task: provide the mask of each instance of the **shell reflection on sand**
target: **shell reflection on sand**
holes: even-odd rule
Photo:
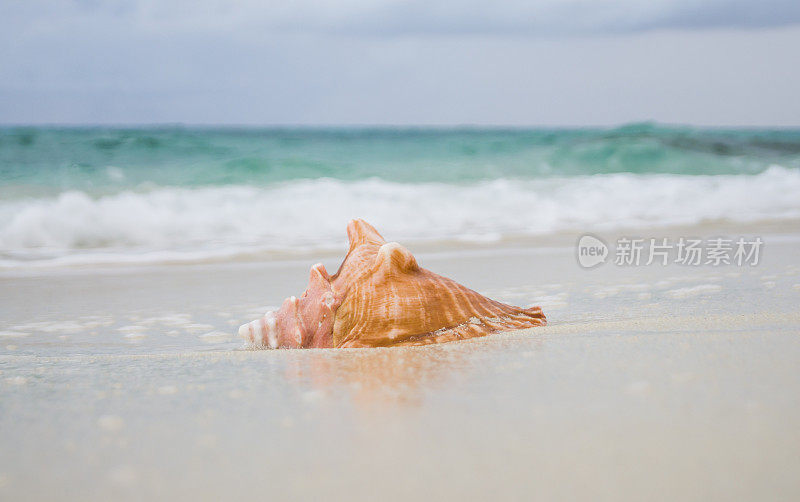
[[[288,360],[286,371],[287,380],[308,391],[304,395],[319,397],[345,389],[355,407],[366,412],[386,411],[385,405],[417,406],[422,403],[425,392],[444,384],[460,375],[458,368],[465,369],[469,364],[470,358],[460,351],[424,349],[425,353],[419,353],[420,349],[411,347],[394,349],[380,349],[364,351],[308,351]]]
[[[401,410],[410,410],[424,405],[426,397],[463,384],[489,367],[492,373],[499,374],[519,369],[521,362],[530,363],[530,358],[543,349],[545,341],[540,330],[505,332],[497,336],[467,340],[463,343],[425,346],[408,346],[367,350],[336,350],[330,349],[299,351],[285,354],[285,377],[307,403],[317,402],[333,396],[350,403],[361,413],[360,418],[365,420]],[[527,350],[521,353],[516,352],[522,338]]]

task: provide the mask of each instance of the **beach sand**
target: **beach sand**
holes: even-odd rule
[[[800,231],[793,225],[762,236],[765,242],[758,266],[619,266],[609,263],[588,271],[577,266],[573,235],[538,242],[415,251],[421,265],[496,299],[520,305],[541,304],[550,326],[438,346],[383,349],[264,351],[243,350],[235,328],[304,289],[309,268],[317,258],[334,271],[342,256],[320,256],[287,261],[32,270],[2,273],[0,292],[0,500],[271,499],[318,496],[327,500],[406,500],[424,498],[559,500],[798,500],[800,486]],[[670,231],[711,237],[727,229],[695,228]]]

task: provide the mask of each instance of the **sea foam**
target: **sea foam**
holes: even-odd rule
[[[409,242],[424,240],[469,240],[483,242],[514,236],[540,235],[560,231],[599,231],[617,228],[694,224],[707,220],[742,222],[800,218],[800,170],[774,166],[757,175],[606,174],[533,180],[500,179],[460,184],[432,183],[409,184],[372,179],[351,182],[331,179],[301,180],[263,186],[227,186],[188,188],[160,187],[95,196],[77,190],[49,197],[0,200],[0,267],[11,268],[41,264],[108,263],[192,260],[274,250],[318,249],[340,247],[345,239],[344,227],[349,218],[362,217],[374,224],[388,239]]]

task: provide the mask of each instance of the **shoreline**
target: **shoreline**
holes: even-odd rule
[[[772,241],[800,241],[800,219],[791,219],[783,221],[758,221],[747,223],[723,222],[716,221],[693,225],[676,225],[649,227],[634,226],[604,230],[598,229],[585,232],[563,231],[540,235],[522,236],[509,236],[495,241],[453,240],[444,241],[414,240],[400,242],[416,254],[428,256],[467,257],[483,254],[522,252],[529,254],[539,253],[546,254],[573,250],[579,237],[587,234],[597,236],[609,243],[621,237],[673,238],[682,237],[741,237],[769,236]],[[78,261],[70,264],[68,256],[65,261],[33,260],[26,265],[0,266],[0,280],[7,277],[92,273],[120,273],[130,269],[133,273],[164,267],[193,267],[216,266],[222,268],[243,266],[290,267],[307,263],[309,267],[318,261],[333,263],[338,257],[342,259],[347,248],[344,236],[341,245],[318,248],[298,249],[294,251],[264,251],[254,252],[240,251],[215,257],[170,259],[158,257],[175,251],[153,251],[138,255],[124,255],[100,252],[104,260],[95,263]]]

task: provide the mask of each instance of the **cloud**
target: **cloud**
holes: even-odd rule
[[[450,0],[298,0],[291,2],[266,2],[259,0],[140,0],[122,3],[108,0],[77,0],[61,2],[30,0],[5,2],[0,9],[0,25],[10,29],[22,25],[41,30],[56,29],[60,26],[81,26],[97,23],[145,32],[237,33],[252,36],[266,31],[289,33],[327,33],[384,36],[469,34],[546,36],[614,34],[659,29],[759,28],[800,24],[800,2],[794,0],[604,0],[506,0],[491,2],[483,0],[465,0],[457,3]]]
[[[190,0],[80,1],[0,0],[0,122],[148,123],[153,122],[234,123],[446,123],[581,124],[653,119],[675,122],[796,124],[799,110],[795,96],[800,76],[794,62],[800,29],[782,25],[798,24],[800,3],[775,0],[748,3],[740,0],[606,1],[549,0],[451,3],[440,0],[360,0],[271,2],[262,0]]]

